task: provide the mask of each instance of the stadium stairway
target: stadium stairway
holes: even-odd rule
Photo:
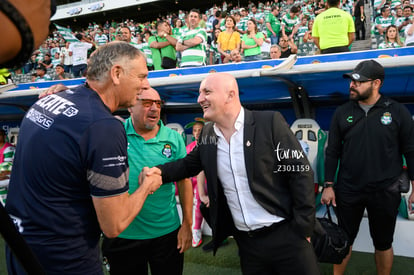
[[[370,1],[366,1],[365,4],[364,8],[366,17],[366,23],[365,30],[366,28],[365,40],[362,40],[354,41],[352,45],[351,51],[361,51],[368,50],[372,49],[371,26],[372,26],[371,19],[372,13]]]

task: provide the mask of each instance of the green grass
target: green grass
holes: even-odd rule
[[[220,248],[214,257],[211,252],[204,252],[201,247],[195,248],[190,248],[185,254],[185,258],[184,275],[191,275],[195,274],[200,275],[240,275],[241,273],[239,265],[239,260],[237,247],[234,239],[229,238],[229,244]],[[348,266],[346,274],[349,275],[376,275],[375,264],[373,254],[369,253],[353,252],[353,255]],[[392,274],[397,275],[407,275],[414,274],[414,258],[395,256]],[[0,236],[0,275],[6,275],[7,273],[5,264],[4,247],[4,241]],[[320,264],[322,275],[332,274],[332,265],[328,264]],[[203,244],[208,243],[212,238],[204,235]]]

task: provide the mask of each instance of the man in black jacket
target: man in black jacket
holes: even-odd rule
[[[203,110],[205,119],[211,121],[204,127],[196,148],[186,158],[152,169],[153,174],[162,172],[164,182],[172,181],[196,175],[204,169],[207,180],[207,186],[210,202],[210,218],[215,250],[227,236],[234,235],[240,251],[241,266],[243,274],[319,274],[319,268],[309,238],[313,231],[315,216],[313,173],[300,145],[280,113],[276,112],[252,112],[241,107],[236,79],[231,75],[223,73],[210,74],[202,81],[198,101]]]
[[[374,244],[376,265],[378,274],[390,274],[393,260],[393,253],[392,244],[397,215],[401,197],[398,186],[398,180],[403,168],[402,154],[405,156],[409,170],[409,175],[414,186],[414,124],[410,113],[405,106],[381,95],[379,91],[385,76],[383,67],[377,62],[372,59],[359,63],[353,72],[344,75],[345,78],[350,78],[350,97],[351,101],[339,107],[332,118],[326,152],[325,171],[326,182],[324,186],[321,202],[327,204],[331,203],[336,206],[339,225],[343,227],[351,239],[352,244],[358,232],[365,208],[367,209],[371,235]],[[343,274],[351,254],[352,246],[349,253],[341,265],[334,265],[334,274]],[[339,171],[336,184],[333,183],[339,162]],[[414,193],[409,198],[409,206],[414,200]]]

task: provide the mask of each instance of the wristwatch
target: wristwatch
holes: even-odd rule
[[[323,184],[323,188],[327,188],[335,186],[334,185],[334,183],[326,182]]]

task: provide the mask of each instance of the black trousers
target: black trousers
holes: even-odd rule
[[[357,17],[356,19],[355,17],[355,30],[356,40],[365,40],[365,32],[366,34],[365,25],[365,18],[362,22],[361,19],[361,17]]]
[[[111,275],[144,275],[148,274],[148,263],[150,267],[152,275],[162,275],[166,274],[175,275],[181,275],[183,271],[184,254],[180,254],[177,248],[177,239],[178,229],[170,233],[157,238],[145,240],[134,240],[118,238],[111,239],[105,238],[102,245],[102,252],[104,259],[109,265]]]
[[[341,46],[337,47],[334,47],[321,50],[321,54],[337,53],[344,52],[348,52],[350,51],[348,47],[349,46]]]
[[[238,231],[235,236],[239,249],[242,273],[245,275],[300,275],[313,275],[320,274],[319,266],[312,246],[307,240],[296,233],[290,222],[282,222],[275,225],[270,229],[263,230],[256,233],[251,233]]]

